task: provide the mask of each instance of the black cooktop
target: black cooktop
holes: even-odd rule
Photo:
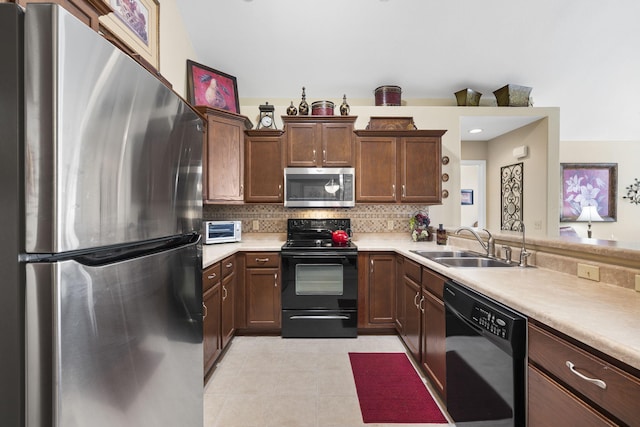
[[[332,232],[339,230],[344,230],[351,237],[350,219],[288,219],[287,226],[287,241],[282,248],[283,250],[292,249],[318,249],[353,250],[358,247],[349,240],[346,244],[334,244],[332,238]]]

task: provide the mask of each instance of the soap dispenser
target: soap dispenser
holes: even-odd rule
[[[447,243],[447,236],[446,231],[443,227],[443,224],[439,224],[439,227],[436,232],[436,241],[437,245],[446,245]]]

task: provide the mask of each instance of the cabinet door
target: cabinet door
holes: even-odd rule
[[[223,278],[221,285],[221,334],[221,348],[224,349],[235,332],[235,327],[234,318],[235,314],[234,305],[236,274],[234,272]]]
[[[423,290],[423,298],[422,306],[424,310],[423,319],[423,329],[422,336],[423,340],[422,361],[423,368],[431,380],[431,382],[441,397],[445,398],[446,392],[446,353],[445,336],[446,332],[445,325],[445,310],[443,301],[437,298],[428,291]]]
[[[395,255],[375,255],[371,254],[369,258],[369,275],[368,298],[368,322],[371,324],[384,324],[393,325],[394,321],[393,315],[395,306],[395,289],[393,285],[395,281]]]
[[[357,162],[356,171],[356,202],[396,202],[397,157],[396,152],[396,138],[388,137],[358,137],[356,144],[356,158]]]
[[[286,133],[286,164],[290,167],[315,167],[322,164],[321,159],[322,153],[319,152],[319,147],[320,129],[315,123],[294,123],[292,124],[287,124]]]
[[[402,338],[411,353],[416,361],[420,361],[420,338],[422,317],[419,307],[419,302],[422,297],[421,292],[421,286],[405,275],[403,278],[403,291],[405,319]]]
[[[205,167],[204,180],[205,184],[204,193],[204,201],[210,203],[235,201],[241,203],[244,199],[244,157],[243,152],[244,132],[244,121],[207,114],[207,138],[204,153],[203,163]]]
[[[396,330],[399,335],[402,336],[405,315],[404,306],[404,290],[403,286],[404,266],[404,257],[400,256],[396,256],[396,278],[394,283],[395,293],[395,307],[394,318]]]
[[[408,203],[441,203],[441,145],[440,138],[432,137],[405,137],[400,139],[400,145],[401,159],[400,163],[401,185],[399,191],[400,201]]]
[[[245,201],[261,203],[283,203],[283,156],[280,136],[282,131],[253,131],[247,133],[245,144],[246,170],[246,178]]]
[[[281,327],[281,296],[279,268],[248,268],[246,271],[247,327],[257,329],[273,329]]]
[[[221,351],[220,328],[220,314],[221,292],[221,285],[218,283],[203,294],[203,337],[204,371],[205,376],[209,370],[210,370]]]
[[[322,167],[349,167],[353,165],[354,137],[352,123],[322,123],[322,138],[321,142],[322,156]]]
[[[442,299],[445,278],[426,268],[422,268],[422,273],[423,301],[421,306],[423,310],[422,353],[421,365],[442,398],[446,395],[446,350],[445,339],[446,335],[445,320],[445,310],[444,303]]]

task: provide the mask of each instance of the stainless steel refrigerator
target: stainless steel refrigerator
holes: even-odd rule
[[[201,186],[202,120],[183,100],[135,62],[59,6],[48,4],[28,4],[26,11],[11,3],[0,5],[0,422],[4,426],[202,427],[203,421],[202,401],[203,385],[201,266]]]

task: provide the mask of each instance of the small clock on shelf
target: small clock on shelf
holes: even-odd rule
[[[263,105],[260,105],[259,108],[260,114],[258,123],[255,129],[267,128],[278,129],[275,125],[274,115],[275,107],[267,102]]]

